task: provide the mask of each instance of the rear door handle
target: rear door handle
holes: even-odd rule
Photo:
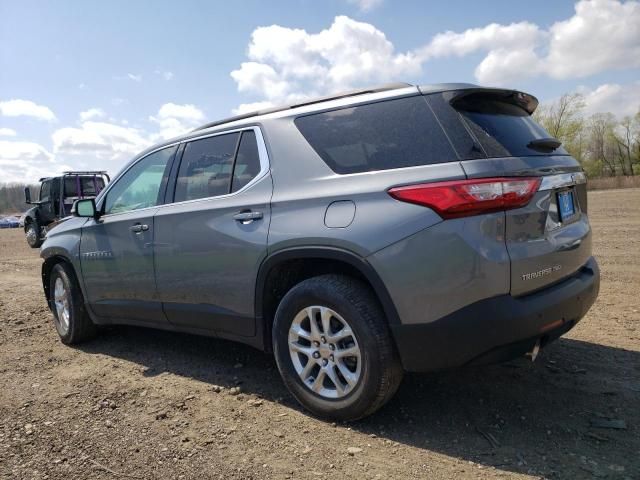
[[[130,227],[130,230],[135,233],[140,233],[146,231],[148,231],[149,228],[148,225],[144,224],[135,224]]]
[[[247,224],[253,221],[263,218],[263,213],[256,211],[244,211],[234,215],[233,218],[237,221],[244,223],[242,224]]]

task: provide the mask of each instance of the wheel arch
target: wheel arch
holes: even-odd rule
[[[400,320],[395,306],[386,287],[373,267],[362,257],[348,250],[332,247],[308,246],[310,247],[295,247],[277,251],[266,257],[259,268],[256,284],[255,299],[255,306],[257,329],[257,334],[262,335],[263,349],[271,352],[271,332],[275,312],[281,299],[294,285],[307,278],[328,273],[341,273],[357,277],[366,283],[372,289],[384,311],[387,321],[390,325],[399,324]],[[309,274],[309,268],[319,267],[319,270]]]

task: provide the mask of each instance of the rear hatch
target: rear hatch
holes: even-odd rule
[[[457,149],[463,167],[469,179],[480,178],[518,177],[539,178],[540,184],[534,196],[525,206],[505,211],[505,240],[511,263],[511,295],[518,296],[539,290],[573,274],[585,264],[591,255],[591,233],[587,215],[586,178],[578,162],[565,151],[557,140],[552,138],[531,116],[537,105],[537,100],[532,96],[516,91],[478,88],[427,95],[428,102],[441,120]]]

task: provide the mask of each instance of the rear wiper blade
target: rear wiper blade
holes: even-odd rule
[[[528,143],[526,147],[536,150],[544,152],[550,152],[555,150],[563,144],[558,139],[550,137],[551,138],[542,138],[533,140]]]

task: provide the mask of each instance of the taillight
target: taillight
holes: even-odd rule
[[[431,208],[444,218],[455,218],[480,214],[522,207],[528,203],[540,186],[540,178],[483,178],[481,179],[463,180],[411,185],[392,188],[387,192],[395,199]]]

